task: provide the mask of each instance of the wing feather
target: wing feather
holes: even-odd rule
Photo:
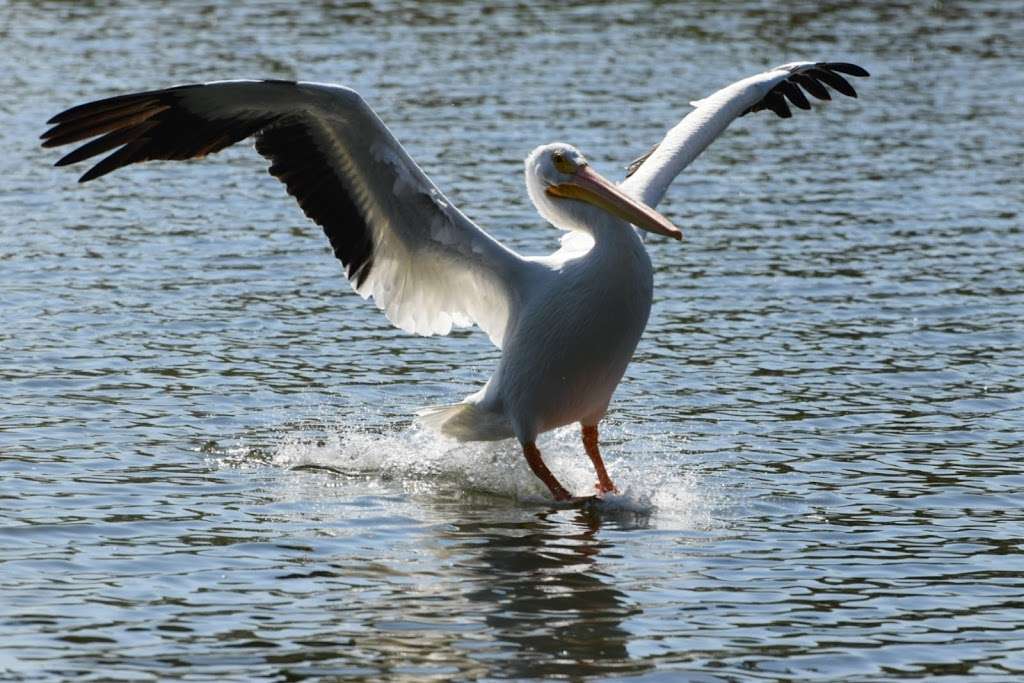
[[[453,326],[480,325],[499,348],[518,307],[519,288],[534,265],[491,238],[454,207],[424,174],[357,92],[338,86],[280,81],[222,81],[123,95],[73,107],[50,119],[51,128],[41,136],[47,148],[90,140],[58,160],[57,165],[73,164],[111,151],[80,178],[83,183],[128,165],[154,159],[187,159],[205,156],[254,135],[256,150],[270,161],[269,172],[283,183],[306,215],[323,229],[351,284],[365,298],[371,297],[397,327],[419,334],[447,334]]]
[[[628,166],[626,180],[621,184],[624,190],[653,207],[660,202],[672,181],[687,166],[739,116],[769,109],[782,118],[789,118],[793,115],[788,102],[801,109],[810,109],[811,105],[801,88],[818,100],[831,100],[827,86],[848,97],[857,97],[856,92],[841,74],[859,77],[870,76],[867,71],[856,65],[843,62],[798,62],[780,66],[766,72],[738,81],[701,100],[691,103],[695,108],[676,126],[668,132],[660,143]]]

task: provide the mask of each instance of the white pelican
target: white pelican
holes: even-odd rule
[[[460,403],[428,409],[420,414],[424,422],[459,440],[518,439],[529,466],[557,500],[575,500],[544,464],[535,442],[539,433],[579,421],[584,447],[596,470],[598,495],[615,490],[598,450],[598,426],[646,325],[652,298],[652,264],[635,227],[680,240],[681,232],[654,210],[672,180],[740,115],[765,109],[789,118],[787,100],[801,109],[811,108],[801,89],[820,99],[830,99],[826,85],[852,98],[857,95],[842,75],[869,76],[861,67],[846,63],[789,63],[737,82],[691,104],[695,108],[647,154],[630,165],[627,179],[617,186],[596,173],[579,150],[561,142],[537,147],[524,161],[528,194],[539,213],[555,227],[583,237],[563,240],[563,248],[547,257],[525,257],[501,245],[454,207],[411,158],[358,93],[336,85],[269,80],[211,82],[117,96],[73,107],[53,117],[43,143],[47,148],[92,139],[57,161],[59,167],[114,150],[79,178],[85,182],[137,161],[199,158],[254,135],[256,150],[271,161],[269,172],[283,182],[308,217],[322,226],[355,291],[375,302],[398,328],[422,335],[446,334],[455,326],[479,325],[502,352],[498,367],[485,385]],[[489,159],[472,157],[466,162],[481,173]]]

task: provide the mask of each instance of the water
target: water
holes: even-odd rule
[[[0,8],[1,174],[0,213],[0,677],[8,679],[377,680],[523,679],[742,680],[1016,680],[1024,671],[1024,475],[1024,239],[1021,228],[1024,22],[1017,3],[796,4],[784,11],[762,3],[479,6],[459,3],[328,6],[11,2]],[[566,139],[614,178],[684,113],[686,102],[767,66],[802,58],[853,61],[873,72],[857,100],[842,99],[785,121],[763,114],[740,120],[673,188],[662,209],[689,237],[683,244],[651,240],[657,291],[651,322],[603,429],[609,468],[624,494],[597,510],[553,509],[512,444],[458,446],[414,429],[409,416],[421,406],[457,400],[487,379],[497,355],[478,330],[430,339],[407,337],[349,290],[318,229],[305,221],[253,151],[241,146],[204,163],[143,165],[82,187],[36,143],[46,118],[73,103],[123,91],[237,75],[349,83],[364,94],[451,199],[501,239],[528,253],[551,252],[559,233],[543,226],[525,198],[520,161],[536,144]],[[571,428],[541,440],[550,465],[576,491],[590,487],[593,475]]]

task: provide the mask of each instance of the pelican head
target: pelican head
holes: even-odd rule
[[[682,233],[659,213],[628,195],[591,168],[582,153],[571,145],[562,142],[539,146],[527,158],[525,164],[526,183],[530,197],[540,214],[558,228],[569,230],[580,230],[592,233],[595,225],[603,222],[602,218],[609,214],[645,230],[677,239],[682,239]]]

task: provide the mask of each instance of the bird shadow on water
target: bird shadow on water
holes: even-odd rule
[[[270,444],[259,448],[242,447],[231,451],[220,463],[229,466],[260,464],[296,472],[313,472],[331,477],[337,482],[336,495],[344,497],[347,486],[369,487],[383,494],[402,494],[422,499],[457,496],[468,505],[503,506],[510,503],[518,508],[554,511],[572,509],[624,529],[654,526],[706,530],[722,525],[715,512],[729,503],[726,489],[706,481],[697,465],[684,465],[668,460],[660,448],[645,449],[634,437],[630,452],[619,456],[610,448],[605,460],[621,492],[573,506],[552,502],[548,491],[529,469],[516,441],[460,443],[414,425],[368,428],[327,419],[317,424],[277,428]],[[593,491],[595,476],[574,428],[566,427],[544,435],[540,443],[546,462],[570,491],[586,496]]]

